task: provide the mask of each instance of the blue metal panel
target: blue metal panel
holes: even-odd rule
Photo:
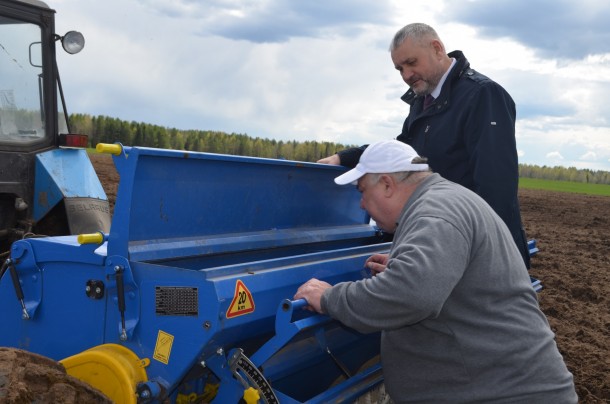
[[[34,201],[33,218],[37,221],[43,217],[59,202],[64,198],[81,197],[88,197],[96,199],[108,200],[106,195],[85,150],[81,149],[56,149],[41,153],[36,156],[35,171]]]
[[[113,157],[121,178],[118,191],[108,248],[109,254],[128,256],[137,252],[139,260],[147,260],[213,253],[227,245],[242,241],[250,245],[266,237],[271,243],[268,247],[285,244],[293,231],[299,230],[299,237],[309,234],[312,241],[326,242],[336,228],[364,225],[369,222],[369,215],[359,207],[359,194],[354,187],[339,187],[332,180],[346,169],[341,167],[301,162],[133,147],[124,149],[124,154]],[[367,226],[368,235],[372,235],[374,230]]]
[[[3,277],[0,286],[0,295],[3,306],[2,319],[18,319],[9,327],[4,327],[0,339],[0,345],[17,347],[58,359],[102,343],[105,324],[104,306],[86,296],[84,287],[88,279],[104,279],[103,258],[93,253],[94,245],[79,246],[75,237],[58,237],[56,238],[20,240],[11,247],[11,258],[18,263],[19,275],[29,319],[21,319],[19,302],[15,298],[15,292],[7,276]]]

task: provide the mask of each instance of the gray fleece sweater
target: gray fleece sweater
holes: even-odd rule
[[[572,375],[566,367],[546,318],[539,308],[536,294],[522,259],[505,224],[481,198],[469,190],[433,174],[421,183],[406,204],[401,214],[390,252],[390,259],[384,272],[372,278],[338,284],[325,291],[321,301],[322,309],[332,317],[362,333],[381,331],[381,355],[386,388],[394,402],[460,403],[467,402],[577,403]]]

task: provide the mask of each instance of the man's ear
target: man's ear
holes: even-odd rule
[[[431,45],[433,48],[435,52],[435,55],[442,57],[446,55],[446,53],[443,44],[438,40],[435,39],[431,41]]]
[[[386,174],[384,174],[379,177],[379,183],[381,183],[383,187],[384,192],[384,196],[388,197],[392,196],[395,191],[396,185],[397,185],[395,180],[393,176]]]

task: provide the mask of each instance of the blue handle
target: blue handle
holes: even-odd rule
[[[293,310],[297,309],[301,309],[309,305],[306,299],[302,298],[303,299],[291,300],[286,299],[282,305],[282,309],[285,311],[292,309]]]

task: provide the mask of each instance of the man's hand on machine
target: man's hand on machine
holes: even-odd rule
[[[374,254],[365,261],[365,267],[371,271],[372,277],[384,271],[387,265],[388,259],[388,254]]]
[[[306,309],[320,313],[324,314],[321,308],[321,297],[323,293],[326,289],[332,286],[326,282],[324,282],[313,278],[308,281],[299,287],[293,299],[295,300],[300,299],[305,299],[308,303]]]

